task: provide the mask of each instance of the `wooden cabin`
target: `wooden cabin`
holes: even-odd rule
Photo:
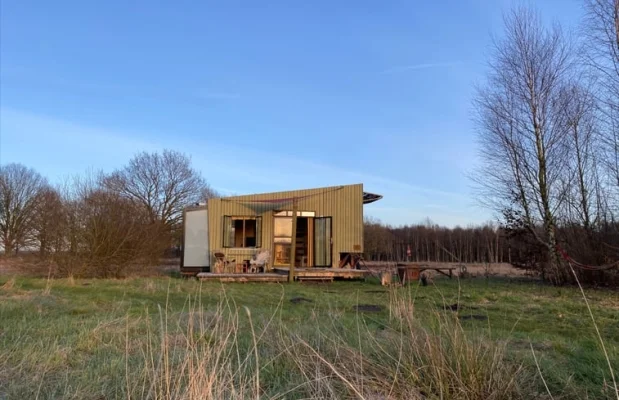
[[[186,209],[184,215],[184,235],[181,268],[182,273],[214,272],[214,266],[223,261],[231,266],[227,272],[245,273],[248,265],[260,253],[268,251],[269,261],[262,273],[291,267],[306,268],[354,268],[359,255],[363,254],[363,205],[379,200],[382,196],[364,192],[362,184],[349,185],[209,199],[207,204]]]

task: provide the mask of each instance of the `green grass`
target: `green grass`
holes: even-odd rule
[[[533,395],[545,396],[546,392],[532,357],[533,346],[543,376],[554,398],[613,399],[615,395],[608,366],[580,291],[576,288],[555,288],[532,282],[482,279],[458,280],[437,279],[434,285],[387,289],[374,282],[336,282],[332,284],[217,284],[170,278],[149,278],[118,280],[53,280],[0,277],[0,398],[193,398],[185,388],[197,385],[192,377],[199,369],[212,371],[200,372],[200,382],[208,385],[212,397],[278,397],[371,397],[371,393],[391,393],[394,398],[410,392],[410,398],[477,398],[492,389],[478,389],[480,377],[487,380],[502,374],[496,385],[505,385],[512,371],[518,371],[520,391],[498,394],[494,398],[526,398]],[[619,371],[619,293],[605,290],[585,290],[615,371]],[[407,392],[404,383],[390,381],[395,372],[424,390]],[[354,307],[359,304],[381,305],[380,312],[358,312]],[[493,371],[480,371],[491,359],[498,359]],[[456,302],[465,307],[457,312],[442,309]],[[443,355],[444,364],[424,369]],[[441,376],[447,367],[458,375]],[[298,297],[310,300],[293,304],[290,299]],[[470,381],[455,384],[456,376]],[[481,358],[486,348],[495,349],[488,352],[488,358]],[[469,315],[479,319],[456,319]],[[197,368],[208,357],[208,363]]]

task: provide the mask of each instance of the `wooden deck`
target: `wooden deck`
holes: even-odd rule
[[[238,273],[240,274],[232,273],[197,273],[197,279],[204,281],[233,282],[287,282],[288,277],[284,275],[275,273]]]
[[[206,281],[229,282],[288,282],[289,267],[276,267],[273,273],[209,273],[203,272],[196,275],[199,280]],[[295,268],[295,279],[301,281],[332,281],[335,279],[359,279],[364,278],[371,272],[366,270],[329,268]]]
[[[357,279],[364,278],[368,275],[369,271],[365,270],[351,269],[341,268],[343,269],[335,268],[294,268],[295,279],[302,281],[304,280],[331,281],[338,278],[345,279]],[[289,272],[289,267],[275,267],[274,271],[282,276],[288,276]]]

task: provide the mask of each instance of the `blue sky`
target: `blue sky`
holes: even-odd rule
[[[482,82],[492,34],[501,35],[502,15],[514,2],[493,0],[413,1],[224,1],[220,2],[122,1],[90,2],[3,0],[0,5],[0,163],[17,162],[33,167],[54,182],[88,170],[110,171],[123,165],[136,152],[170,148],[186,153],[214,188],[227,195],[363,182],[366,190],[385,195],[384,199],[366,207],[366,214],[395,225],[420,222],[427,218],[447,226],[475,224],[492,219],[492,213],[477,206],[467,175],[477,161],[474,127],[471,118],[471,101],[475,84]],[[579,0],[540,0],[533,3],[548,21],[554,20],[575,29],[583,6]]]

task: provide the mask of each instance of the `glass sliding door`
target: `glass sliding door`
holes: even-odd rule
[[[292,217],[286,217],[276,216],[274,219],[274,249],[275,255],[273,264],[282,266],[290,264],[290,255],[292,239]]]
[[[332,261],[332,245],[331,247],[332,230],[331,217],[314,218],[314,265],[318,267],[331,267]]]

